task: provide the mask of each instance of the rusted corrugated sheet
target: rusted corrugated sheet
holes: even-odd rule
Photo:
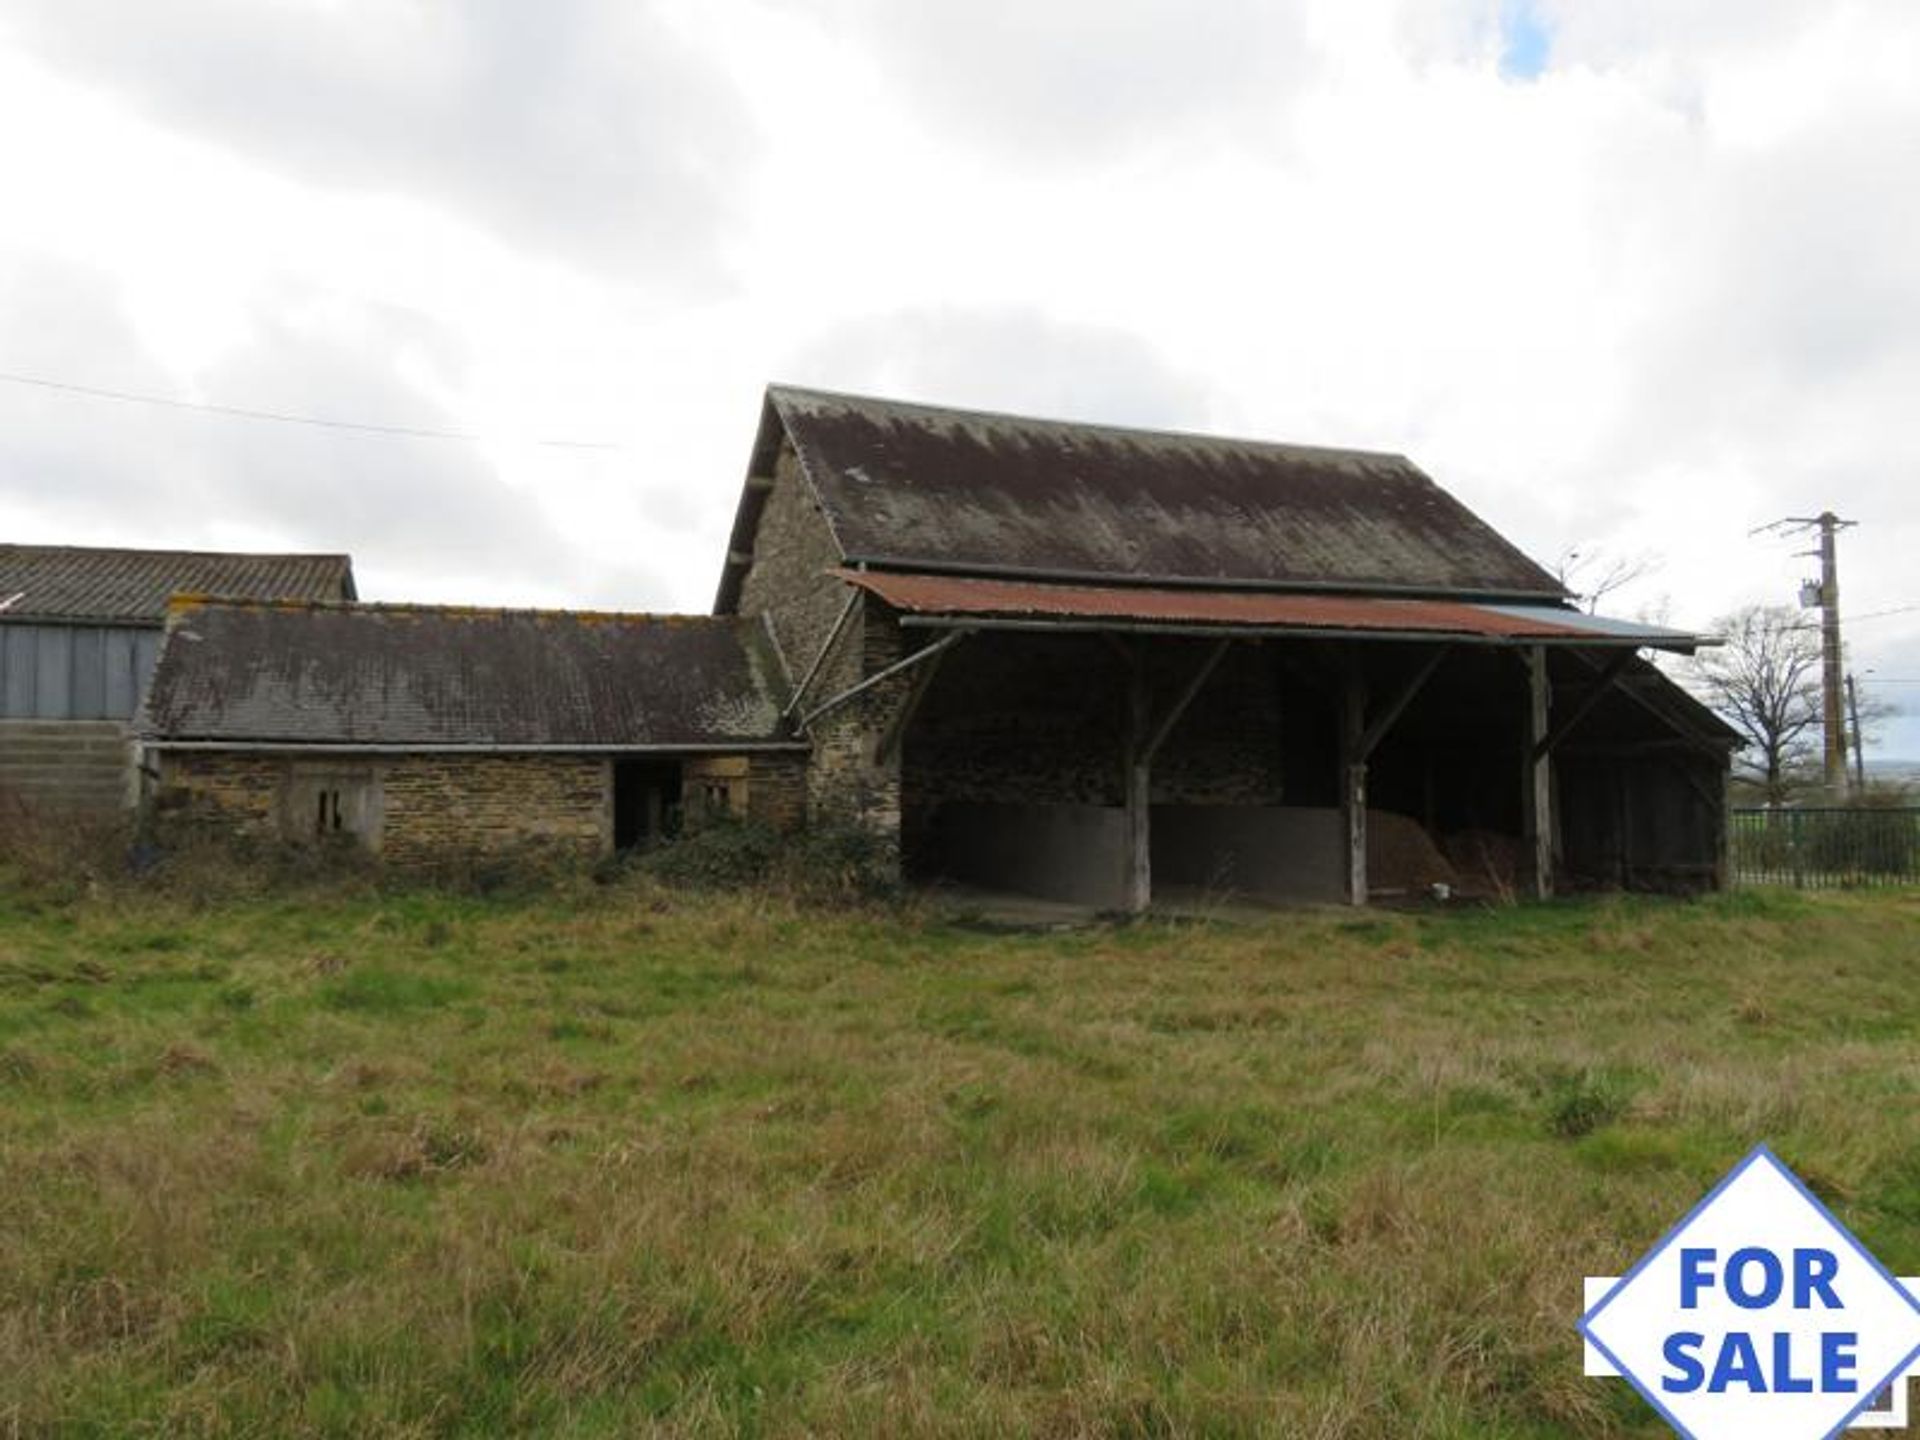
[[[721,618],[364,605],[248,605],[177,602],[138,729],[154,741],[244,741],[319,745],[569,747],[726,746],[783,742],[792,738],[781,721],[784,681],[759,623]]]
[[[160,625],[170,597],[183,592],[260,601],[301,600],[351,600],[355,596],[350,559],[346,555],[197,552],[0,544],[0,621],[23,620]]]
[[[1546,607],[1499,606],[1391,597],[1047,584],[955,576],[840,570],[836,574],[869,591],[895,608],[915,615],[1124,623],[1129,624],[1295,629],[1313,632],[1396,633],[1456,637],[1692,648],[1695,636]]]
[[[847,560],[888,567],[1069,580],[1161,582],[1470,596],[1560,598],[1563,587],[1402,456],[974,413],[777,386],[768,390],[766,419],[753,463],[768,474],[779,431],[791,441]],[[760,493],[749,487],[735,533],[734,550],[749,551]],[[732,574],[722,585],[720,608],[730,607]]]

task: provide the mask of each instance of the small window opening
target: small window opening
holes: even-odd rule
[[[341,793],[339,789],[321,789],[317,793],[316,833],[323,836],[340,832],[343,828]]]

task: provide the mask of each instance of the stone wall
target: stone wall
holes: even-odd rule
[[[277,757],[205,751],[185,752],[168,751],[151,753],[149,761],[160,773],[154,796],[157,813],[163,820],[179,816],[205,821],[257,840],[279,836],[287,762]]]
[[[751,755],[748,764],[747,813],[753,818],[785,832],[799,828],[806,819],[808,756],[803,752],[759,752]]]
[[[160,752],[156,809],[163,821],[185,816],[259,840],[307,841],[319,834],[317,797],[339,795],[343,832],[362,834],[370,848],[399,863],[554,845],[597,855],[613,844],[610,760],[600,756],[422,755],[336,760],[229,752]],[[804,816],[807,762],[805,753],[756,753],[744,760],[746,813],[780,829],[794,829]]]
[[[753,560],[742,583],[739,611],[746,615],[767,615],[796,685],[806,676],[845,608],[852,587],[823,573],[840,563],[840,553],[821,510],[809,490],[790,445],[783,443],[753,541]],[[897,836],[900,820],[900,756],[876,757],[876,742],[907,693],[912,677],[903,674],[821,717],[811,732],[812,754],[805,766],[805,817],[861,823],[887,836]],[[802,713],[892,663],[903,654],[900,629],[887,607],[861,594],[815,676],[800,707]]]
[[[776,464],[772,488],[766,499],[753,540],[753,560],[742,582],[738,611],[745,616],[766,615],[796,685],[805,676],[842,611],[850,586],[824,572],[840,564],[840,554],[821,509],[809,489],[790,444],[783,443]],[[814,680],[807,697],[813,703],[847,686],[860,676],[857,615]]]
[[[382,824],[378,848],[385,857],[400,863],[454,855],[510,851],[527,846],[551,846],[599,854],[612,845],[609,761],[593,756],[502,756],[480,757],[424,755],[398,757],[381,766]]]
[[[911,726],[905,753],[905,785],[911,806],[953,801],[1121,805],[1130,671],[1120,654],[1094,636],[1046,636],[987,631],[962,642],[948,657]],[[1152,798],[1156,804],[1279,804],[1285,800],[1281,698],[1276,669],[1261,646],[1236,644],[1213,671],[1154,758]],[[1156,716],[1173,703],[1212,648],[1205,642],[1159,639],[1134,644],[1150,676]]]
[[[886,756],[878,754],[881,741],[906,700],[914,678],[911,670],[887,679],[814,722],[812,759],[808,774],[809,817],[864,825],[877,833],[898,839],[902,810],[902,747],[896,744]],[[872,677],[930,639],[924,635],[905,635],[889,608],[864,595],[857,611],[858,675]]]

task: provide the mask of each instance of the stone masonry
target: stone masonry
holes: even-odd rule
[[[213,751],[162,752],[160,788],[162,818],[184,814],[255,839],[307,840],[316,835],[316,797],[323,791],[338,793],[345,801],[345,830],[356,833],[386,858],[402,864],[471,854],[500,853],[543,844],[598,855],[612,845],[611,762],[604,756],[428,754],[335,759]],[[803,754],[755,753],[746,761],[746,810],[754,818],[784,830],[798,825],[805,806],[805,758]]]
[[[744,580],[739,607],[743,615],[767,615],[796,684],[815,663],[852,593],[855,607],[820,664],[799,709],[802,714],[903,656],[901,629],[885,607],[826,572],[839,563],[839,554],[819,505],[810,492],[790,444],[783,444],[755,535],[753,563]],[[812,753],[806,768],[807,818],[849,820],[891,837],[898,836],[901,814],[899,749],[883,761],[876,758],[876,740],[904,700],[913,678],[902,674],[821,717],[811,729]]]

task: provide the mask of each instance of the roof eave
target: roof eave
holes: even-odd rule
[[[1106,617],[992,616],[955,612],[951,613],[901,613],[898,623],[904,628],[1035,631],[1066,633],[1123,633],[1216,638],[1313,639],[1476,645],[1497,648],[1522,649],[1537,646],[1553,649],[1659,650],[1688,656],[1694,652],[1693,636],[1685,641],[1574,635],[1505,635],[1453,630],[1261,624],[1212,621],[1153,621]]]
[[[751,560],[751,547],[763,509],[771,492],[771,482],[785,428],[775,406],[771,386],[763,396],[762,411],[727,546],[713,608],[716,615],[736,615],[745,576]]]

